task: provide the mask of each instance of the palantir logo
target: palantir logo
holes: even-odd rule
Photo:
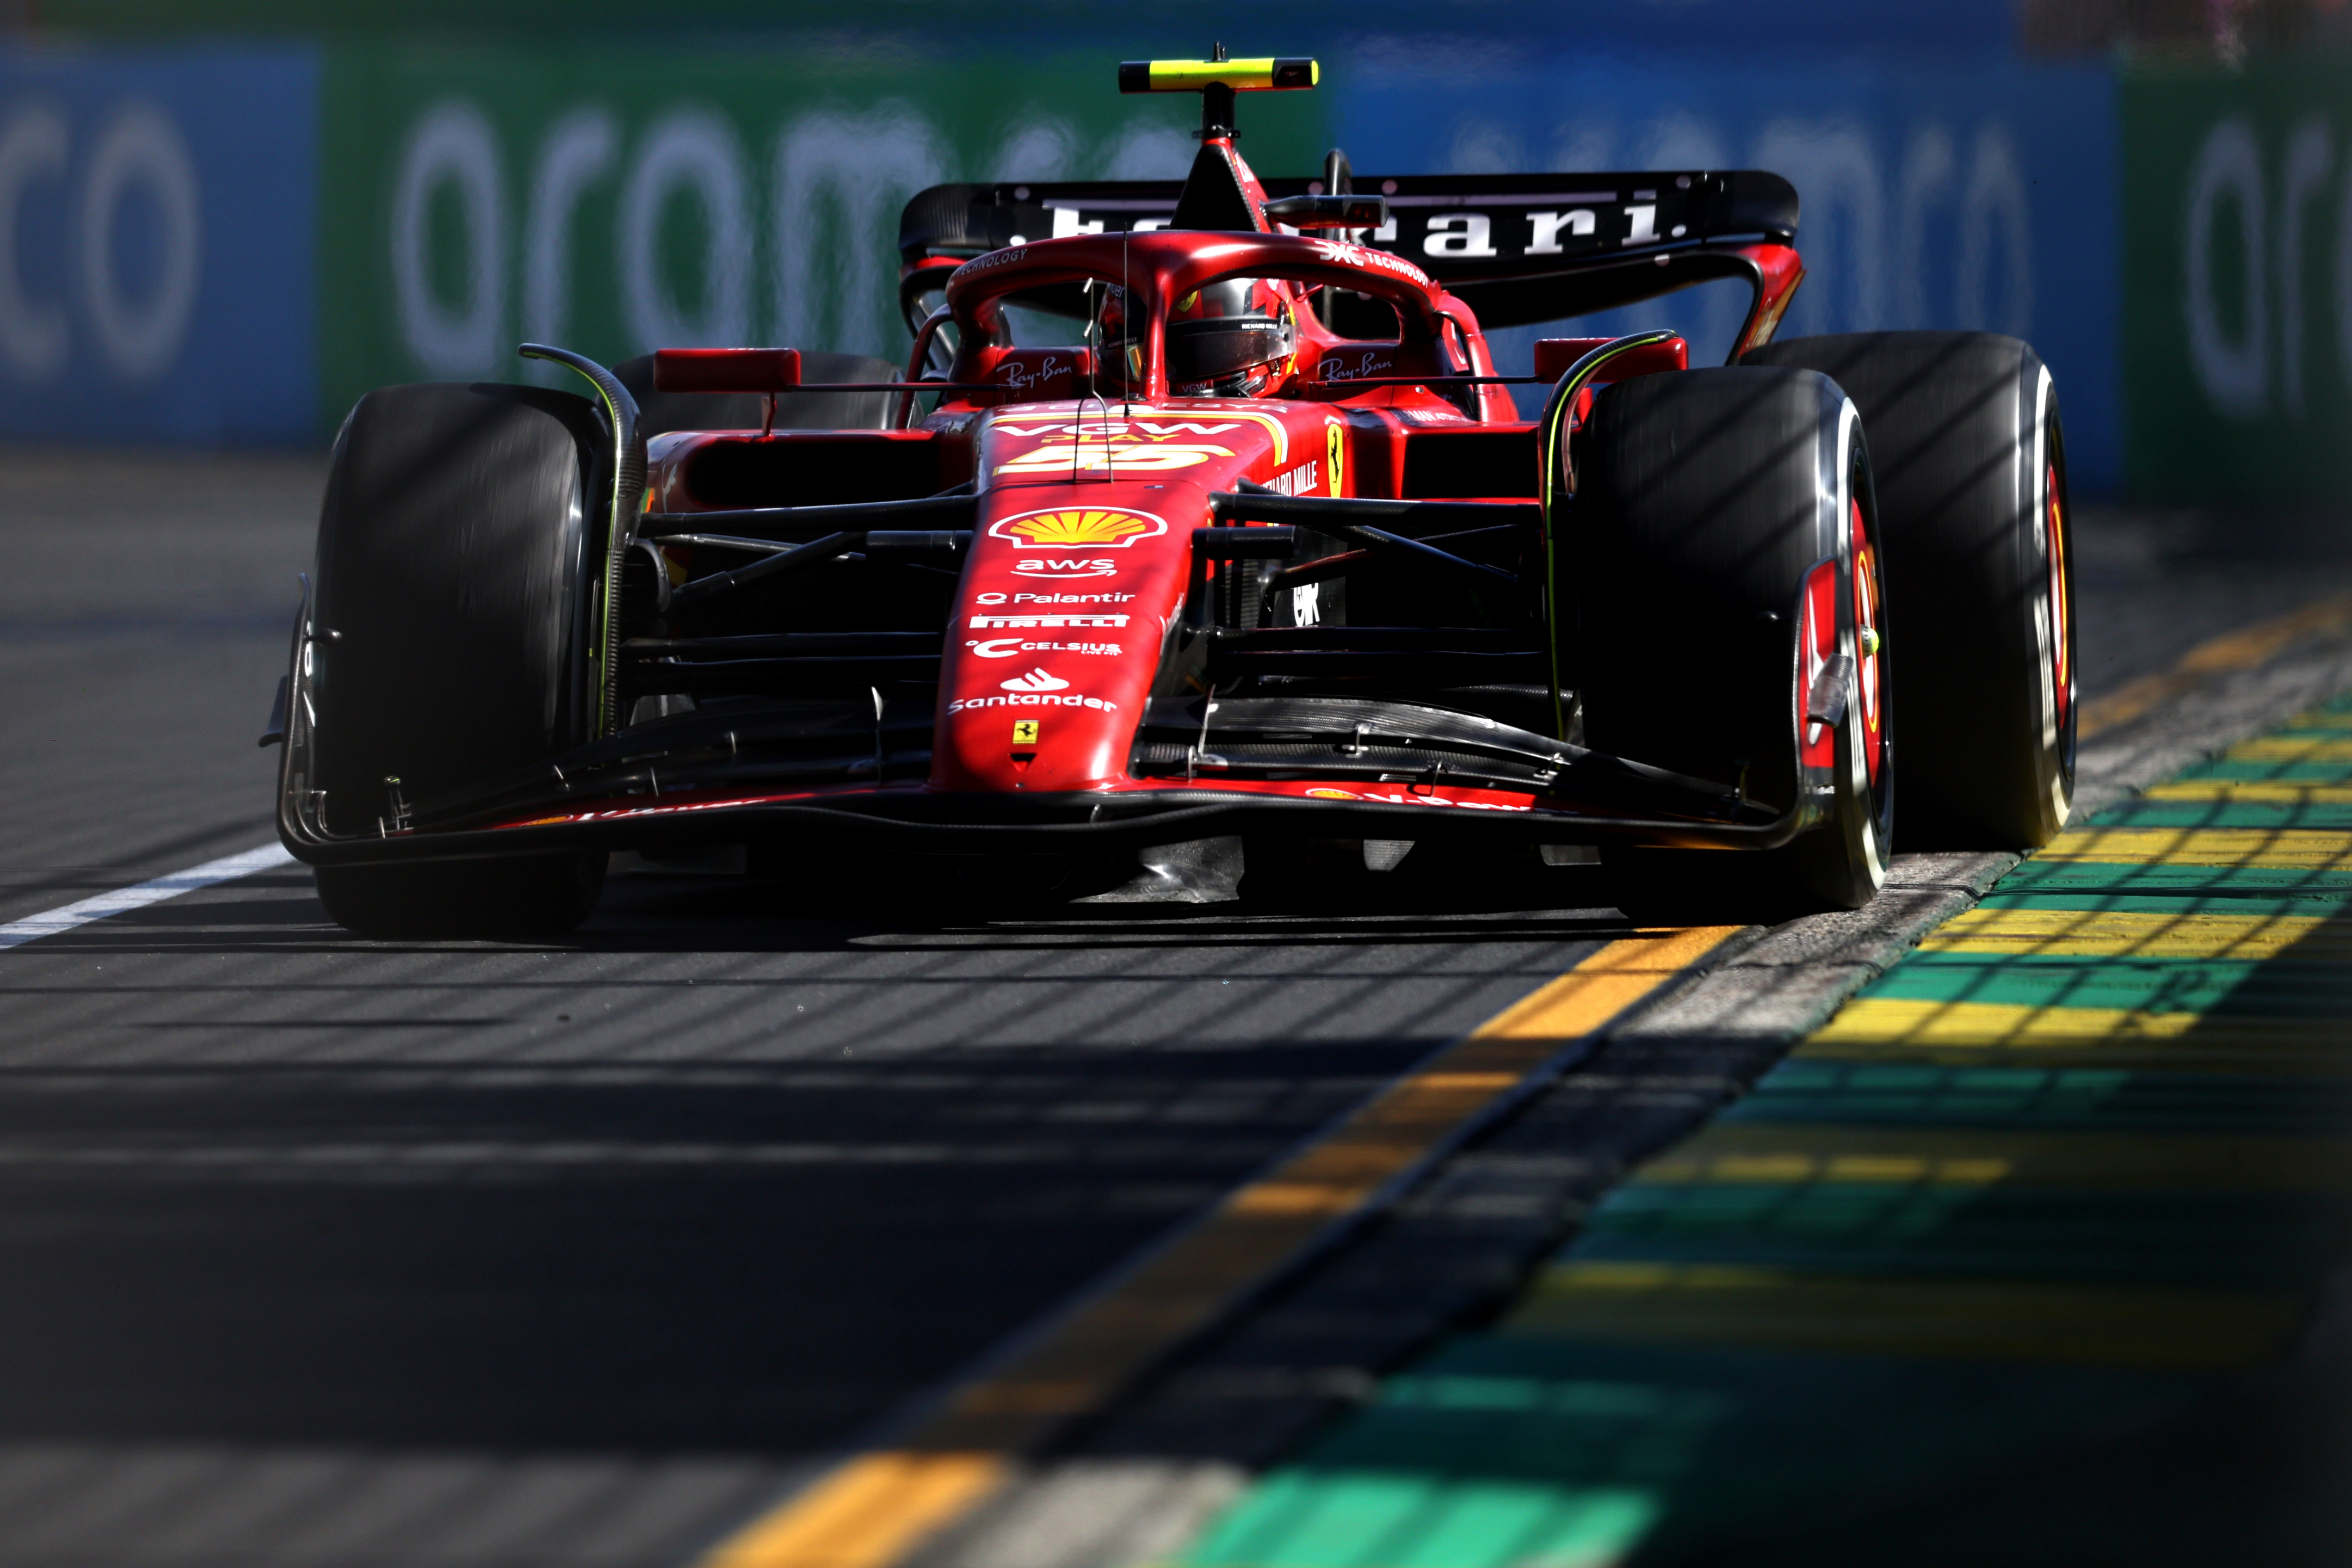
[[[1055,678],[1039,667],[1025,675],[1012,678],[1001,682],[1001,689],[1008,691],[1044,692],[1066,689],[1070,682]]]

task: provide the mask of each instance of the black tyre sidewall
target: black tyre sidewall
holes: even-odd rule
[[[1578,489],[1565,596],[1575,605],[1572,658],[1582,696],[1587,743],[1600,750],[1733,785],[1745,763],[1751,795],[1781,806],[1794,801],[1787,668],[1793,611],[1804,574],[1822,558],[1843,555],[1843,521],[1820,502],[1825,481],[1839,487],[1841,393],[1826,377],[1804,371],[1729,366],[1640,377],[1604,389],[1577,439]]]
[[[515,771],[584,740],[591,715],[583,645],[594,516],[601,428],[585,399],[533,387],[426,384],[371,392],[353,410],[337,440],[319,532],[310,689],[317,713],[310,787],[325,790],[324,821],[338,836],[372,832],[391,809],[385,778],[397,777],[408,803]]]
[[[1751,798],[1785,810],[1796,804],[1793,616],[1807,572],[1824,558],[1838,561],[1840,647],[1853,652],[1850,499],[1860,500],[1882,551],[1862,420],[1841,389],[1825,375],[1800,368],[1739,366],[1636,378],[1606,390],[1577,440],[1578,495],[1570,559],[1579,672],[1588,745],[1632,760],[1747,786]],[[1826,819],[1787,849],[1757,856],[1624,847],[1603,851],[1622,881],[1738,890],[1776,906],[1854,908],[1881,886],[1891,845],[1895,693],[1886,688],[1885,789],[1877,801],[1846,777],[1855,742],[1841,726],[1836,787]]]
[[[2049,515],[2053,474],[2061,559],[2073,561],[2062,426],[2052,376],[2028,344],[1993,333],[1878,332],[1793,339],[1751,352],[1743,363],[1811,367],[1832,376],[1855,399],[1872,444],[1885,533],[1887,588],[1903,615],[1894,690],[1905,713],[1906,846],[1938,848],[2032,848],[2057,834],[2072,811],[2076,701],[2055,689]],[[2065,668],[2074,672],[2073,573],[2063,574]]]

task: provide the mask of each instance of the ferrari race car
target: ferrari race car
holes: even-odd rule
[[[1122,65],[1122,89],[1202,94],[1200,151],[1183,182],[936,186],[904,208],[900,296],[914,341],[898,363],[782,348],[667,348],[614,371],[554,346],[520,351],[576,370],[591,396],[527,385],[405,384],[362,397],[337,437],[309,594],[268,740],[283,740],[278,830],[342,925],[376,933],[566,929],[591,912],[611,853],[1031,855],[1181,899],[1301,864],[1301,846],[1356,845],[1375,868],[1402,856],[1601,858],[1629,911],[1735,884],[1781,907],[1858,907],[1882,885],[1893,837],[1899,713],[1906,839],[1942,846],[2038,846],[2066,821],[2073,784],[2074,687],[2064,450],[2050,373],[2022,342],[1973,332],[1874,332],[1773,342],[1800,279],[1797,192],[1755,171],[1365,177],[1334,152],[1317,178],[1260,180],[1234,147],[1236,94],[1312,86],[1312,60],[1223,59]],[[1538,340],[1531,366],[1496,364],[1486,331],[1569,319],[1728,278],[1751,294],[1728,363],[1696,369],[1675,332]],[[1509,385],[1542,388],[1539,417],[1523,418]]]

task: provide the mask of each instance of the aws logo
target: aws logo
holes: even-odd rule
[[[1021,542],[1038,548],[1125,548],[1137,539],[1160,536],[1167,532],[1167,523],[1157,515],[1111,508],[1064,508],[1037,510],[1001,520],[989,528],[990,536]]]
[[[1012,570],[1017,575],[1052,579],[1066,579],[1115,576],[1118,572],[1118,562],[1108,558],[1025,557],[1019,560]]]

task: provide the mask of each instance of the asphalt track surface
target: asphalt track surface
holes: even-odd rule
[[[1203,1208],[1371,1090],[1624,932],[1577,867],[1462,884],[1400,878],[1385,894],[1288,913],[997,903],[1023,888],[623,877],[578,939],[551,947],[364,942],[327,923],[299,869],[273,870],[0,954],[0,1563],[667,1563],[688,1556],[893,1412]],[[0,454],[0,670],[1,923],[266,842],[275,754],[253,746],[279,670],[324,469],[317,458],[205,459],[16,451]],[[2207,637],[2352,584],[2352,562],[2300,541],[2208,518],[2087,512],[2077,541],[2084,693],[2120,689]]]

